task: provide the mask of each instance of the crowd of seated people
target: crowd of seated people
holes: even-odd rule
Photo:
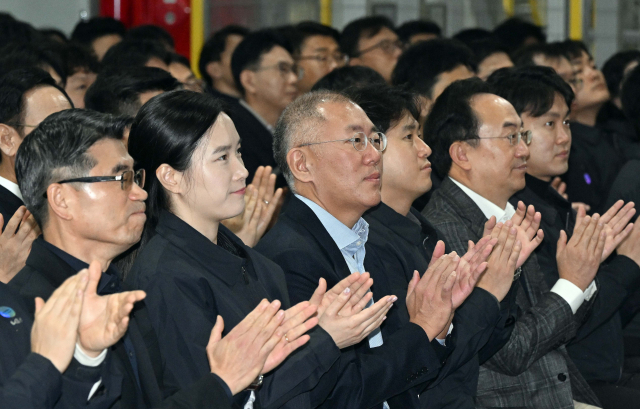
[[[215,408],[507,409],[632,408],[640,403],[640,238],[635,206],[640,197],[640,50],[622,51],[610,57],[600,71],[585,43],[572,40],[548,43],[541,27],[513,18],[490,30],[470,27],[447,39],[434,22],[414,20],[397,27],[384,16],[362,17],[340,30],[314,22],[253,30],[232,24],[210,35],[196,62],[176,53],[173,37],[161,27],[150,25],[128,28],[113,18],[97,17],[79,22],[70,37],[55,29],[40,30],[0,12],[0,402],[1,409],[92,408],[96,409]]]

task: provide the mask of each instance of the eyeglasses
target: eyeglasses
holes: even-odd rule
[[[285,62],[279,62],[279,63],[268,66],[254,68],[253,71],[259,71],[271,69],[277,69],[282,77],[285,78],[291,73],[295,75],[298,80],[302,78],[304,74],[304,70],[296,64],[292,64]]]
[[[392,41],[394,40],[385,39],[374,45],[358,52],[357,52],[355,56],[358,57],[373,50],[377,48],[381,48],[384,53],[389,54],[393,54],[397,49],[402,50],[404,44],[399,40]]]
[[[114,181],[119,181],[121,184],[121,189],[125,191],[129,191],[134,183],[141,188],[144,188],[145,178],[145,169],[139,169],[138,171],[128,170],[117,176],[106,176],[84,177],[63,180],[55,183],[61,184],[70,183],[90,183]],[[46,198],[46,191],[44,195]]]
[[[355,149],[358,151],[363,151],[366,149],[369,142],[377,151],[382,152],[386,149],[387,143],[387,138],[385,134],[381,132],[375,132],[368,138],[364,132],[358,132],[351,138],[327,141],[307,143],[298,146],[301,147],[327,143],[332,142],[343,142],[350,141]]]
[[[327,54],[308,56],[302,56],[298,57],[298,60],[315,60],[322,64],[327,65],[331,60],[335,61],[338,66],[344,66],[348,61],[348,56],[339,52],[331,54]]]
[[[509,140],[510,145],[514,146],[519,144],[523,140],[527,146],[531,144],[532,138],[532,132],[529,130],[522,132],[517,132],[513,134],[507,136],[501,137],[483,137],[477,139],[503,139],[505,138]]]
[[[18,123],[7,123],[7,125],[9,125],[15,128],[16,127],[31,127],[35,128],[39,125],[33,125]]]

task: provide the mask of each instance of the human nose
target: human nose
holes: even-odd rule
[[[131,200],[136,201],[143,201],[147,199],[148,195],[148,193],[141,187],[135,183],[132,183],[132,185],[129,192],[129,196]]]
[[[233,174],[235,180],[240,180],[245,179],[245,181],[248,177],[249,173],[245,166],[241,156],[237,156],[235,157]]]
[[[518,158],[522,157],[527,158],[529,155],[529,148],[526,144],[523,138],[516,146],[515,156]]]
[[[571,141],[571,132],[569,126],[564,124],[560,127],[556,140],[556,144],[561,145]]]
[[[417,146],[418,151],[421,158],[423,157],[426,158],[430,156],[432,152],[431,148],[420,138],[416,137],[414,140]]]
[[[378,151],[371,142],[369,139],[367,145],[363,153],[363,159],[366,165],[367,164],[371,163],[375,164],[377,163],[381,160],[382,154],[382,152]]]

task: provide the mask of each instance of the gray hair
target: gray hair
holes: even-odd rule
[[[294,191],[294,178],[286,158],[290,150],[303,144],[317,141],[321,123],[327,120],[318,109],[319,105],[327,103],[352,103],[350,99],[341,94],[324,90],[307,93],[301,96],[288,105],[276,124],[273,139],[273,149],[275,161],[282,172],[291,190]]]

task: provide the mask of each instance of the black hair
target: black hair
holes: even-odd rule
[[[612,99],[618,97],[621,89],[621,85],[626,77],[625,76],[625,71],[631,62],[640,62],[640,50],[627,50],[618,52],[609,58],[604,64],[602,70],[604,76]]]
[[[12,15],[0,11],[0,47],[2,47],[8,43],[16,41],[23,42],[30,42],[41,36],[36,29],[29,24],[15,19]]]
[[[359,43],[360,39],[365,38],[367,39],[373,37],[379,33],[383,28],[387,28],[392,31],[395,31],[394,26],[390,19],[384,16],[372,16],[358,19],[351,22],[345,26],[341,34],[339,44],[342,51],[350,57],[354,58],[359,56]]]
[[[213,85],[213,80],[207,72],[206,67],[210,62],[217,62],[221,60],[221,54],[225,51],[227,39],[230,35],[236,35],[245,37],[249,34],[249,30],[247,28],[235,25],[228,25],[211,36],[205,43],[201,51],[198,63],[198,67],[203,79],[211,88]]]
[[[16,177],[27,208],[33,215],[37,223],[43,228],[48,219],[48,210],[47,199],[44,195],[49,185],[63,179],[86,176],[96,164],[96,159],[86,152],[97,142],[104,139],[121,139],[124,131],[123,122],[114,120],[112,116],[88,110],[78,109],[71,109],[52,114],[43,121],[35,130],[25,137],[17,152],[16,159]]]
[[[258,67],[263,55],[270,52],[274,47],[278,46],[282,47],[290,53],[293,53],[290,42],[280,33],[274,29],[265,29],[250,33],[244,39],[235,49],[231,61],[231,69],[236,86],[239,92],[244,96],[245,90],[241,83],[240,78],[241,72],[247,69],[253,69]]]
[[[165,49],[161,43],[155,41],[141,40],[123,40],[110,48],[104,56],[102,60],[102,67],[109,67],[123,68],[130,67],[143,67],[151,58],[156,58],[168,65],[170,62],[170,53]]]
[[[86,71],[96,73],[100,72],[100,65],[92,50],[85,46],[74,42],[70,42],[64,46],[63,55],[67,75],[70,76],[80,71]]]
[[[63,45],[49,41],[43,41],[36,43],[10,42],[0,49],[0,76],[14,69],[30,67],[36,67],[46,70],[51,67],[60,77],[63,87],[66,82],[67,75],[61,52]]]
[[[584,42],[577,40],[570,40],[570,39],[559,43],[559,46],[562,47],[565,53],[569,58],[571,60],[582,57],[582,52],[584,52],[591,58],[592,58],[591,54],[588,48]]]
[[[475,58],[475,62],[478,66],[487,58],[494,54],[499,53],[505,53],[508,57],[509,53],[507,48],[499,40],[492,38],[486,38],[479,40],[473,41],[469,44],[469,48],[473,51]]]
[[[420,104],[415,94],[387,85],[369,85],[361,87],[351,87],[341,91],[344,95],[361,107],[369,118],[379,131],[384,133],[394,126],[407,114],[418,120],[421,112]]]
[[[449,152],[450,145],[458,141],[468,141],[472,143],[479,139],[478,131],[480,124],[475,112],[471,105],[471,100],[475,95],[485,93],[493,93],[492,86],[478,78],[472,78],[453,82],[438,98],[433,105],[424,125],[424,140],[432,150],[430,158],[434,171],[442,178],[446,177],[451,167],[452,161]]]
[[[556,94],[559,94],[570,108],[574,98],[574,94],[571,88],[552,68],[543,66],[525,66],[514,68],[503,68],[493,73],[486,81],[494,87],[494,93],[509,101],[514,107],[518,115],[525,113],[533,117],[540,117],[549,111],[553,106]]]
[[[85,95],[85,105],[87,109],[91,109],[101,112],[119,115],[135,116],[141,107],[140,94],[150,91],[172,91],[180,88],[181,84],[167,72],[159,68],[153,67],[135,67],[126,69],[117,69],[106,71],[98,75],[95,82],[90,86]]]
[[[178,63],[183,65],[191,69],[191,65],[189,59],[186,57],[180,54],[175,53],[171,53],[170,56],[170,63]]]
[[[110,17],[95,17],[85,21],[80,21],[75,27],[71,35],[71,39],[86,45],[91,46],[94,40],[107,35],[118,35],[124,38],[126,31],[126,29],[123,23]]]
[[[365,66],[345,66],[335,69],[323,77],[312,87],[312,91],[325,90],[340,92],[351,86],[377,85],[379,86],[387,84],[385,80],[377,71]]]
[[[309,38],[315,36],[320,36],[333,38],[338,43],[340,39],[340,34],[335,28],[311,21],[305,21],[294,26],[296,35],[290,39],[295,56],[300,55],[303,44]]]
[[[637,97],[640,95],[640,64],[630,72],[623,83],[620,95],[623,111],[628,120],[634,125],[637,135],[640,135],[640,98]]]
[[[124,37],[125,40],[133,40],[144,41],[144,40],[160,42],[169,50],[173,49],[175,46],[174,40],[170,33],[162,27],[155,25],[143,25],[131,28],[126,33]]]
[[[400,56],[392,74],[392,81],[394,85],[406,87],[406,88],[432,99],[434,86],[437,82],[440,74],[450,71],[462,65],[475,72],[476,67],[472,51],[465,45],[455,40],[445,39],[435,39],[430,41],[419,43],[411,47]]]
[[[519,18],[511,18],[506,20],[494,29],[493,34],[512,52],[514,52],[523,46],[528,38],[534,38],[538,43],[546,43],[546,36],[541,27],[529,22],[523,20]]]
[[[424,20],[412,20],[404,23],[395,30],[399,38],[403,43],[408,44],[412,36],[419,34],[433,34],[440,38],[441,34],[442,34],[441,29],[435,22]]]
[[[452,36],[452,38],[463,43],[468,46],[473,42],[483,40],[494,37],[492,32],[488,30],[480,28],[471,28],[467,29],[464,29]]]
[[[567,52],[566,47],[560,42],[555,42],[553,43],[543,43],[533,44],[523,47],[514,53],[512,55],[512,60],[516,66],[532,65],[537,65],[534,59],[536,55],[541,55],[548,59],[557,60],[564,58],[570,61],[571,57]]]
[[[225,108],[221,100],[208,94],[183,90],[166,93],[152,98],[137,114],[131,127],[128,143],[128,149],[138,168],[144,168],[147,175],[144,189],[149,193],[147,204],[147,219],[145,231],[145,237],[149,236],[154,230],[162,210],[171,211],[169,197],[156,176],[156,170],[161,164],[166,164],[179,171],[185,171],[190,168],[193,154],[211,127]]]
[[[38,32],[43,36],[53,41],[57,41],[63,44],[65,44],[69,41],[65,33],[58,29],[54,28],[48,28],[44,29],[39,29]]]
[[[73,104],[65,91],[60,87],[56,83],[49,73],[36,67],[29,67],[27,68],[21,68],[11,71],[0,78],[0,123],[6,124],[11,126],[22,136],[24,136],[24,127],[16,124],[23,124],[26,112],[25,100],[24,96],[29,91],[36,88],[46,86],[54,87],[64,95],[72,107]]]

